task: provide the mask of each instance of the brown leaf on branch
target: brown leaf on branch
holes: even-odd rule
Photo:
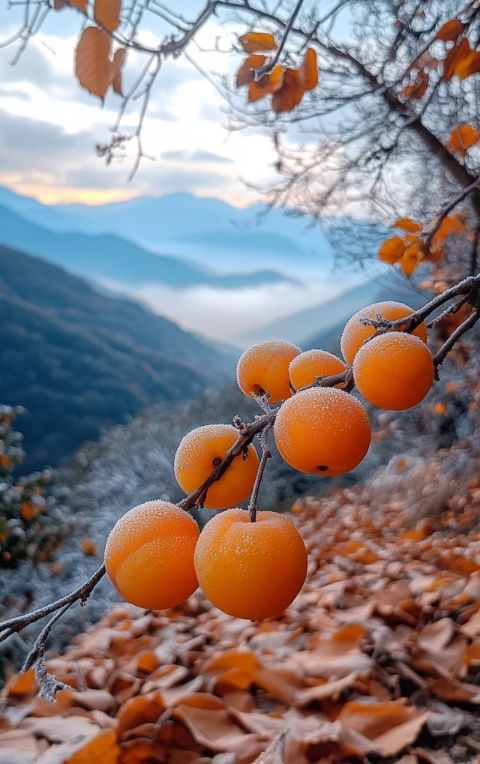
[[[94,9],[94,18],[97,23],[108,32],[112,32],[116,30],[120,23],[121,0],[95,0]]]
[[[422,240],[417,236],[417,240],[407,246],[403,254],[400,262],[400,266],[406,277],[411,277],[422,259]]]
[[[312,48],[308,48],[301,66],[300,70],[302,74],[304,83],[304,89],[307,91],[314,89],[317,85],[319,80],[319,76],[316,51]]]
[[[258,80],[252,79],[248,88],[248,98],[249,102],[255,102],[268,95],[276,92],[282,87],[284,78],[284,67],[278,64],[269,74],[265,74]]]
[[[110,37],[106,31],[97,27],[90,26],[85,28],[76,48],[75,65],[76,75],[82,87],[103,100],[112,80],[112,64],[110,58]]]
[[[123,97],[122,71],[126,57],[126,48],[119,48],[114,53],[112,65],[112,88],[115,93]]]
[[[384,241],[379,249],[378,256],[381,261],[393,265],[401,259],[406,249],[406,242],[399,236],[395,236]]]
[[[287,112],[293,110],[301,101],[305,92],[304,80],[301,71],[296,69],[287,68],[284,73],[282,86],[273,94],[272,101],[272,108],[277,113]]]
[[[266,52],[275,50],[277,46],[274,36],[272,34],[252,31],[240,37],[239,41],[244,51],[248,53],[254,53],[266,51]]]
[[[422,230],[422,226],[419,222],[414,220],[410,218],[399,218],[392,223],[391,228],[399,228],[405,231],[410,232],[417,232]]]
[[[237,88],[248,85],[254,78],[254,71],[264,65],[267,59],[266,55],[252,54],[246,58],[237,73],[236,78],[236,84]]]

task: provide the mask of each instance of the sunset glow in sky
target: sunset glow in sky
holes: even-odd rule
[[[216,196],[236,205],[244,205],[256,200],[258,195],[246,187],[243,180],[259,185],[276,176],[271,168],[273,154],[269,140],[265,135],[228,131],[225,101],[215,89],[185,58],[165,62],[152,97],[143,132],[144,151],[155,161],[145,159],[132,183],[128,181],[134,154],[133,144],[124,159],[108,166],[95,154],[95,144],[107,142],[121,102],[119,96],[109,95],[103,108],[99,99],[80,89],[74,74],[74,49],[82,19],[74,9],[67,8],[59,12],[50,12],[42,32],[30,40],[18,63],[11,65],[19,43],[1,49],[0,117],[2,128],[0,139],[0,184],[48,203],[77,202],[96,204],[148,193],[158,195],[176,191],[190,191],[200,195]],[[238,63],[231,56],[200,52],[193,46],[190,55],[204,67],[229,75]],[[0,9],[1,40],[5,40],[18,28],[22,11],[19,7]],[[224,48],[229,46],[234,36],[231,28],[209,28],[202,31],[201,47],[212,48],[219,33]],[[133,82],[141,62],[132,55],[126,60],[126,89]],[[124,125],[131,128],[135,126],[135,115],[127,114]],[[202,3],[192,1],[183,4],[194,13]]]

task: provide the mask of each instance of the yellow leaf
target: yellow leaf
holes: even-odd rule
[[[276,50],[277,45],[274,37],[272,34],[252,31],[240,37],[239,41],[244,51],[248,53],[251,53]]]
[[[111,81],[112,77],[112,65],[110,59],[110,38],[107,32],[97,27],[90,26],[85,28],[79,41],[76,50],[75,63],[76,75],[82,87],[103,100]]]

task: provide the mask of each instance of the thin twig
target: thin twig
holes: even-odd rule
[[[265,427],[260,437],[262,449],[262,453],[259,465],[248,508],[251,522],[255,522],[256,519],[258,494],[266,467],[267,461],[273,456],[269,444],[268,437],[273,425],[271,424]]]
[[[304,0],[298,0],[294,10],[287,24],[281,41],[274,57],[267,63],[263,66],[255,70],[254,71],[254,79],[258,80],[263,76],[272,72],[272,71],[277,64],[283,52],[289,35],[303,4]]]
[[[105,574],[106,570],[105,565],[101,565],[87,580],[71,593],[55,601],[28,613],[7,620],[0,624],[0,643],[13,634],[22,630],[27,626],[68,605],[72,604],[77,601],[85,603],[90,594]]]

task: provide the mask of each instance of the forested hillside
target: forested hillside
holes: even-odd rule
[[[28,459],[23,467],[27,470],[57,464],[86,440],[96,438],[103,426],[124,421],[148,405],[163,401],[173,402],[195,396],[209,384],[218,381],[230,365],[230,359],[205,341],[182,330],[176,325],[131,301],[99,294],[84,281],[45,261],[4,247],[0,247],[0,399],[7,404],[26,406],[28,412],[22,422]]]

